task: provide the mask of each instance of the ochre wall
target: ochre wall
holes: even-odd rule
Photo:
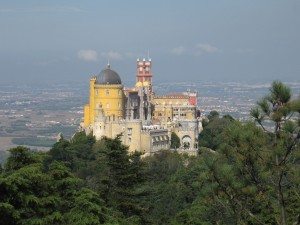
[[[171,97],[155,97],[154,99],[153,97],[152,103],[155,105],[189,105],[189,101],[188,97],[177,98]]]
[[[90,88],[89,105],[89,117],[88,115],[86,116],[90,118],[89,119],[90,124],[94,122],[95,116],[95,112],[94,95],[94,87],[96,80],[96,78],[94,77],[90,79]]]
[[[84,109],[84,124],[86,127],[94,123],[95,119],[95,109],[100,107],[101,104],[105,116],[110,116],[113,121],[113,116],[115,119],[124,117],[124,98],[125,100],[123,89],[123,85],[116,84],[108,85],[96,84],[96,78],[92,78],[90,81],[90,88],[89,105],[86,105]]]
[[[90,125],[90,108],[89,104],[88,104],[84,106],[84,126],[87,127]]]
[[[109,116],[122,117],[123,119],[124,113],[124,99],[123,86],[121,85],[100,85],[96,84],[95,86],[95,90],[94,101],[95,107],[100,104],[102,105],[102,108],[104,112],[105,116]]]
[[[153,118],[154,120],[158,120],[163,123],[165,123],[173,120],[174,116],[177,116],[178,118],[187,120],[194,119],[196,115],[196,107],[190,104],[189,99],[188,97],[160,96],[162,97],[156,97],[152,100],[153,106],[154,104]]]
[[[140,151],[142,150],[141,135],[142,126],[141,122],[136,122],[132,121],[132,122],[127,121],[125,131],[124,140],[124,144],[129,146],[129,152]],[[131,132],[127,132],[130,131],[127,129],[131,129]],[[129,141],[129,138],[131,138],[131,141]]]

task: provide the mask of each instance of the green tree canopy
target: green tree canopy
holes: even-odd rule
[[[92,168],[94,172],[93,176],[89,180],[89,185],[97,191],[108,206],[116,209],[123,213],[128,218],[139,218],[143,210],[143,206],[139,205],[137,199],[139,195],[143,195],[143,190],[138,189],[141,182],[142,184],[144,178],[142,174],[142,163],[139,153],[128,154],[128,147],[122,144],[119,135],[113,139],[104,137],[94,145],[93,149],[95,153],[96,160],[92,164]]]
[[[171,147],[172,149],[176,149],[180,147],[180,139],[176,133],[172,132],[171,135]]]
[[[209,148],[213,150],[216,150],[220,144],[224,141],[221,136],[222,132],[226,129],[228,125],[234,121],[232,117],[226,116],[222,117],[224,118],[215,117],[209,121],[207,125],[205,126],[203,130],[199,135],[198,140],[198,144],[199,148],[204,147]]]
[[[103,200],[93,191],[83,187],[83,181],[75,177],[67,167],[63,163],[55,162],[51,163],[47,169],[44,167],[42,158],[38,153],[32,152],[28,149],[18,147],[9,151],[13,154],[9,157],[5,168],[5,172],[0,175],[0,214],[1,222],[7,225],[14,224],[57,224],[61,225],[78,224],[103,224],[110,221],[118,221],[118,217],[112,218],[112,214],[104,205]]]

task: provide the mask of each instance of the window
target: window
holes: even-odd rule
[[[130,135],[132,134],[132,128],[127,128],[127,134]]]
[[[98,90],[96,90],[96,97],[98,94]]]
[[[106,96],[110,95],[109,94],[109,90],[106,90]]]
[[[108,102],[106,105],[106,108],[109,108],[110,107]]]
[[[121,96],[121,90],[118,91],[119,96]]]
[[[121,105],[119,101],[118,103],[118,107],[121,108]]]

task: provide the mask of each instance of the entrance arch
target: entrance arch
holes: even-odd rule
[[[190,144],[192,144],[192,140],[190,136],[188,135],[186,135],[182,137],[182,145],[184,149],[190,149],[192,145]]]

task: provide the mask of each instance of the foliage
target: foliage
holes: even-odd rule
[[[92,149],[95,142],[95,138],[91,135],[86,135],[85,132],[79,132],[74,135],[70,141],[67,140],[62,137],[50,150],[48,160],[47,158],[48,164],[56,160],[62,162],[72,170],[72,172],[76,173],[79,177],[84,178],[89,175],[90,171],[88,171],[88,166],[89,162],[95,159],[95,156]]]
[[[172,132],[171,135],[171,147],[172,149],[176,149],[180,147],[180,139],[176,133]]]
[[[299,196],[300,192],[293,189],[297,187],[299,191],[299,174],[295,174],[294,171],[300,168],[299,165],[299,161],[300,121],[299,111],[300,107],[300,98],[291,100],[292,94],[290,88],[279,81],[274,81],[270,88],[270,93],[259,101],[257,103],[258,106],[251,110],[251,115],[254,119],[269,136],[270,138],[270,144],[272,147],[272,153],[269,158],[269,164],[272,165],[272,171],[270,174],[271,181],[270,186],[277,195],[273,197],[277,200],[277,204],[274,204],[279,214],[277,219],[281,225],[289,224],[295,221],[294,209],[288,204],[292,202],[291,190],[295,196]],[[265,127],[265,121],[271,122],[273,130],[271,130]]]
[[[109,213],[104,204],[96,193],[91,190],[82,187],[83,183],[80,179],[75,177],[66,166],[58,162],[52,162],[45,171],[43,164],[43,158],[38,153],[32,152],[29,149],[23,148],[10,149],[11,154],[4,168],[5,172],[0,175],[0,213],[1,221],[8,225],[11,224],[87,224],[103,224],[106,222],[111,221]]]
[[[216,111],[214,110],[210,112],[207,116],[208,117],[204,117],[202,120],[202,127],[205,128],[209,123],[210,122],[214,119],[217,118],[219,118],[219,113]]]
[[[199,148],[204,147],[216,150],[218,147],[222,142],[222,140],[220,136],[230,123],[231,123],[235,120],[230,116],[224,116],[223,118],[219,118],[219,114],[211,113],[212,114],[210,118],[210,120],[204,128],[204,129],[199,135],[198,140],[198,146]]]
[[[211,111],[207,117],[209,121],[210,121],[216,118],[219,118],[219,113],[217,111],[213,110],[214,111]]]
[[[9,171],[16,170],[17,170],[25,166],[41,161],[39,154],[33,152],[28,148],[20,146],[16,147],[9,150],[10,154],[10,155],[5,165],[5,170]]]
[[[89,181],[90,185],[94,187],[108,206],[116,209],[120,211],[128,218],[138,216],[142,213],[143,209],[138,203],[137,198],[138,196],[143,195],[143,192],[135,188],[143,181],[143,178],[141,168],[142,163],[140,159],[140,155],[136,153],[129,155],[128,152],[128,147],[121,144],[120,136],[115,137],[117,138],[112,139],[104,137],[102,140],[94,145],[93,149],[96,155],[96,159],[92,164],[94,173],[92,178]]]
[[[168,224],[169,220],[180,210],[184,209],[184,202],[183,202],[186,197],[183,191],[184,186],[172,181],[172,177],[180,170],[184,168],[184,157],[176,153],[172,153],[168,151],[163,151],[151,157],[145,158],[145,175],[146,181],[143,187],[148,191],[148,195],[141,199],[142,203],[148,210],[144,216],[146,222],[150,224]]]

